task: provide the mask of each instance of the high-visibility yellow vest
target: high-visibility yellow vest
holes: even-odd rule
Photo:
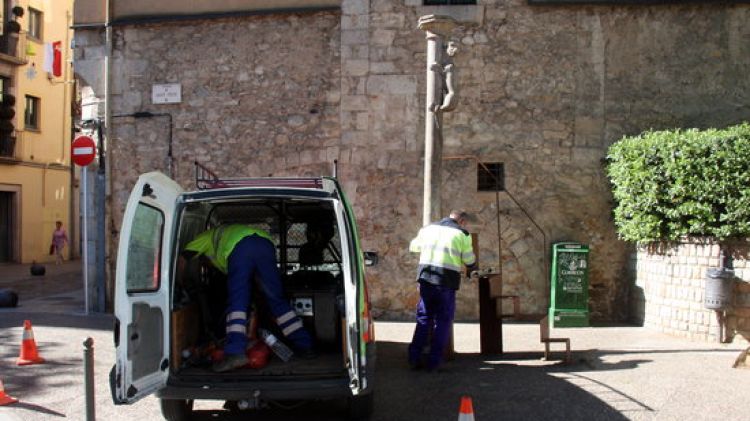
[[[432,266],[460,272],[463,266],[469,266],[474,264],[476,259],[473,250],[471,236],[460,229],[451,226],[432,224],[422,228],[410,244],[410,251],[420,253],[419,264]]]
[[[200,234],[194,239],[186,245],[185,250],[196,252],[198,256],[203,255],[209,258],[214,266],[224,274],[228,273],[228,258],[231,253],[238,242],[244,238],[253,235],[257,235],[272,241],[272,237],[266,231],[241,224],[233,224],[229,225],[225,225],[210,229]]]

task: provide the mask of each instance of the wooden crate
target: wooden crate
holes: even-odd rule
[[[182,351],[196,344],[200,333],[200,310],[198,304],[191,304],[187,306],[176,310],[172,312],[171,321],[171,348],[172,362],[171,367],[174,369],[179,368],[183,361]]]

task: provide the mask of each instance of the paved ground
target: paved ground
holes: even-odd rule
[[[81,275],[81,261],[76,261],[67,261],[60,265],[48,264],[44,265],[46,271],[44,276],[31,276],[30,271],[30,265],[0,264],[0,289],[10,288],[19,295],[19,307],[23,309],[30,309],[32,304],[38,304],[37,298],[48,297],[61,293],[84,288],[84,284]],[[56,301],[48,298],[47,302],[52,304]],[[81,297],[81,311],[83,311],[83,297]]]
[[[479,356],[479,326],[475,323],[457,324],[455,342],[458,353],[442,373],[433,374],[409,371],[403,358],[414,324],[380,321],[375,324],[378,343],[378,365],[374,420],[456,420],[461,394],[472,396],[477,420],[521,419],[654,420],[746,420],[750,411],[750,370],[730,368],[744,345],[691,342],[658,334],[639,327],[615,326],[578,329],[557,329],[553,334],[571,337],[574,350],[574,363],[570,365],[540,361],[542,347],[538,342],[538,328],[532,324],[506,324],[504,328],[505,355]],[[110,316],[93,314],[84,317],[79,278],[61,269],[60,277],[52,279],[17,280],[38,295],[24,297],[18,309],[0,309],[0,376],[7,394],[19,398],[19,403],[0,407],[0,421],[85,419],[85,402],[83,390],[82,343],[88,336],[95,340],[96,414],[99,420],[160,420],[158,401],[152,396],[130,406],[113,406],[106,378],[114,355]],[[341,419],[341,405],[315,403],[291,410],[272,409],[251,413],[253,420]],[[47,364],[22,367],[16,366],[24,319],[32,319],[36,343]],[[198,420],[234,420],[247,418],[216,410],[221,404],[216,402],[200,402]],[[0,288],[13,284],[6,266],[0,266]]]

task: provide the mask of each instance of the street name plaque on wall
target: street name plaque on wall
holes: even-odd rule
[[[152,104],[160,104],[181,103],[181,84],[177,83],[171,83],[167,84],[152,84]]]

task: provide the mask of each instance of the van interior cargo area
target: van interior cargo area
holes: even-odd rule
[[[181,213],[177,245],[181,251],[190,240],[205,230],[227,224],[247,224],[270,233],[277,250],[277,258],[286,298],[313,338],[316,357],[305,360],[297,356],[286,362],[271,353],[268,363],[260,368],[241,368],[218,375],[211,370],[211,356],[222,344],[227,297],[226,276],[199,258],[193,258],[188,262],[182,275],[176,275],[171,318],[171,368],[173,374],[183,380],[200,377],[202,381],[230,381],[246,379],[295,377],[300,376],[326,377],[347,375],[345,322],[344,275],[339,228],[331,200],[302,198],[298,199],[259,198],[250,200],[213,202],[199,201],[187,203]],[[252,326],[262,327],[270,331],[278,338],[284,338],[270,314],[256,281],[251,294],[253,314],[248,324],[248,335],[253,338]]]

